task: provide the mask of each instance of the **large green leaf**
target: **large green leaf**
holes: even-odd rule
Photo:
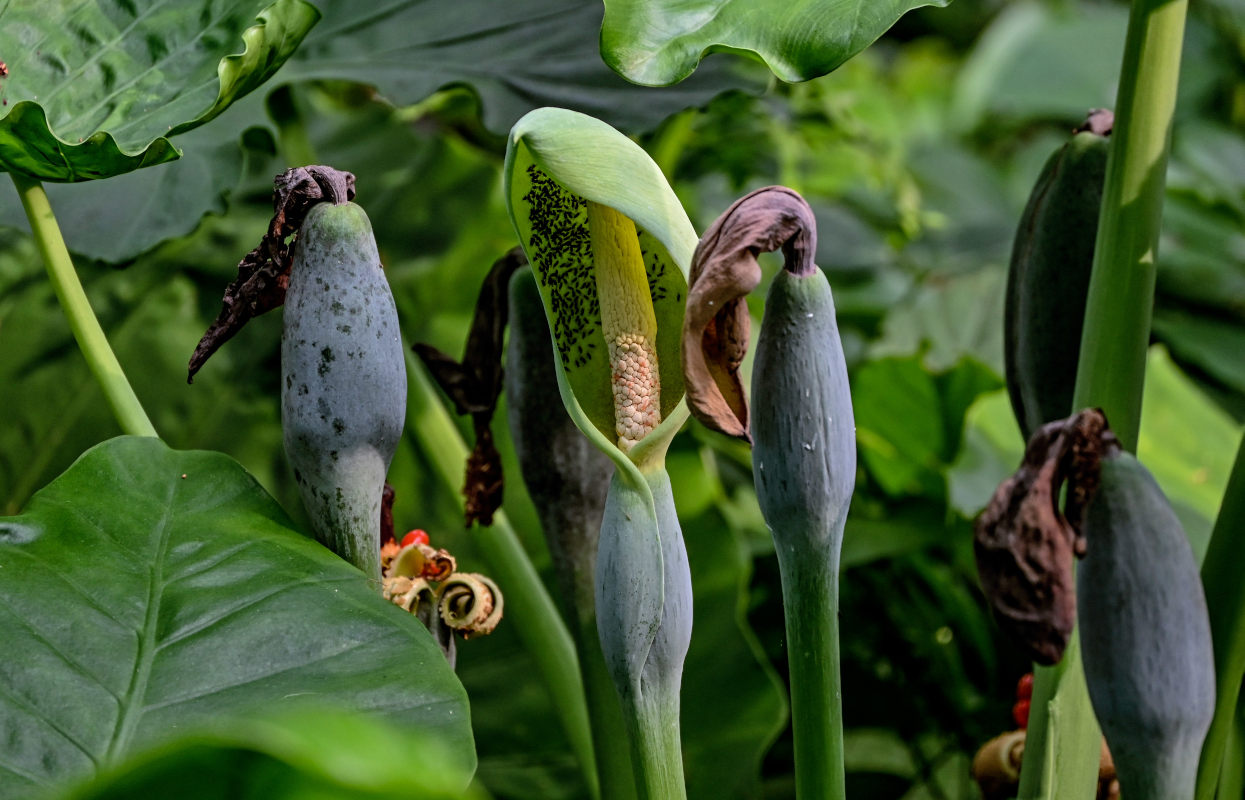
[[[719,63],[683,87],[655,92],[631,85],[614,74],[602,62],[597,46],[603,11],[598,0],[526,0],[514,3],[491,0],[396,0],[380,6],[348,0],[316,0],[325,17],[282,75],[282,80],[345,79],[376,86],[382,95],[398,106],[418,102],[442,87],[467,84],[480,95],[484,124],[494,132],[503,133],[522,115],[536,106],[549,105],[576,109],[628,130],[651,129],[673,112],[707,103],[714,95],[732,87],[760,91],[764,86],[763,72]]]
[[[266,123],[260,93],[253,93],[225,111],[220,119],[175,138],[182,155],[175,161],[114,176],[110,180],[44,184],[51,204],[63,226],[63,235],[71,252],[113,263],[122,263],[166,240],[190,233],[206,213],[224,214],[228,198],[238,186],[249,151],[239,143],[243,130]],[[10,225],[29,232],[29,223],[10,180],[0,180],[0,225]],[[271,138],[266,131],[255,129],[253,141],[271,152]]]
[[[263,797],[267,800],[301,800],[419,798],[423,800],[453,800],[479,796],[463,792],[471,776],[449,745],[419,727],[418,723],[395,726],[373,717],[327,709],[298,709],[259,718],[213,722],[140,753],[64,794],[60,800],[120,800],[177,796],[181,800],[234,800]]]
[[[221,114],[232,102],[266,81],[293,52],[320,15],[304,0],[205,0],[192,6],[161,0],[130,2],[113,0],[14,0],[0,8],[0,52],[7,58],[8,75],[0,80],[0,168],[51,181],[75,181],[103,178],[175,159],[181,155],[167,137],[192,129]]]
[[[716,64],[679,86],[661,90],[638,87],[623,80],[601,62],[597,43],[603,7],[595,0],[533,0],[519,4],[499,4],[486,0],[449,4],[417,0],[389,4],[379,12],[372,4],[317,0],[325,16],[267,86],[297,83],[296,98],[304,106],[312,96],[302,91],[314,79],[345,79],[376,86],[386,99],[399,106],[421,102],[443,87],[469,87],[478,97],[485,126],[502,135],[523,113],[543,105],[558,105],[591,113],[629,132],[649,131],[678,110],[705,104],[718,93],[734,88],[760,93],[768,76],[759,66]],[[139,170],[103,185],[47,186],[49,197],[62,222],[70,252],[113,262],[123,262],[169,238],[190,232],[206,213],[222,213],[227,195],[237,189],[239,168],[248,150],[237,142],[249,126],[270,126],[260,91],[251,94],[206,126],[170,139],[184,156],[171,164]],[[393,160],[391,147],[430,149],[426,125],[417,131],[390,107],[388,116],[369,106],[351,116],[352,160],[345,161],[339,142],[325,141],[321,131],[339,134],[341,109],[319,104],[305,117],[310,136],[321,161],[346,165],[358,175],[358,158],[385,157],[395,169],[417,166],[416,160]],[[0,181],[0,224],[27,228],[17,195],[7,181]],[[379,188],[359,175],[361,191],[371,198]],[[261,171],[270,174],[286,166],[275,163]]]
[[[180,449],[225,449],[274,493],[294,486],[281,447],[279,396],[271,379],[279,355],[280,315],[265,316],[243,330],[236,347],[225,348],[205,367],[203,378],[190,387],[182,379],[188,354],[219,308],[221,288],[235,275],[234,265],[220,258],[222,252],[245,252],[266,226],[271,207],[256,210],[252,218],[237,215],[231,226],[217,220],[191,239],[172,244],[126,270],[101,270],[85,266],[81,271],[88,295],[134,388],[167,442]],[[5,424],[0,425],[0,514],[18,514],[33,492],[59,475],[85,450],[120,431],[75,344],[31,240],[14,238],[12,250],[0,249],[0,408],[5,409]],[[289,509],[300,509],[296,492],[286,495]],[[193,278],[200,277],[203,288],[197,288]]]
[[[315,701],[414,721],[446,740],[459,765],[471,770],[474,759],[465,693],[430,636],[414,618],[383,601],[360,573],[293,529],[282,511],[243,469],[223,454],[199,451],[173,451],[156,439],[121,437],[95,447],[32,499],[24,515],[0,520],[0,666],[0,737],[7,743],[0,764],[0,795],[20,798],[45,785],[94,772],[199,720],[257,710],[273,711]]]
[[[606,0],[606,13],[601,35],[601,52],[605,62],[628,79],[644,85],[668,85],[690,76],[705,53],[725,50],[746,51],[758,55],[781,80],[802,82],[828,73],[868,46],[909,10],[928,5],[945,6],[949,0],[729,0]]]

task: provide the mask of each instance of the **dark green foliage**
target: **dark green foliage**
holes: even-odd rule
[[[152,437],[120,437],[91,449],[32,499],[22,515],[0,519],[0,650],[7,654],[0,665],[0,733],[7,745],[0,763],[0,798],[24,798],[44,787],[85,777],[201,724],[312,706],[374,712],[433,733],[448,744],[455,772],[470,771],[475,766],[465,693],[425,629],[413,618],[384,603],[366,578],[293,528],[283,511],[242,467],[222,453],[173,450]]]

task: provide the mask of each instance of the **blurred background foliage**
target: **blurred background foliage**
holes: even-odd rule
[[[857,488],[846,532],[842,594],[843,676],[850,795],[873,798],[973,798],[967,763],[984,740],[1010,727],[1014,682],[1028,667],[992,625],[978,588],[971,551],[971,520],[1022,451],[1002,384],[1002,290],[1014,227],[1041,164],[1090,108],[1111,105],[1128,11],[1123,3],[969,0],[909,14],[879,42],[829,76],[803,84],[780,84],[742,56],[712,55],[689,83],[663,91],[631,87],[607,71],[595,53],[600,4],[575,0],[535,0],[471,12],[481,1],[396,3],[383,17],[363,18],[345,2],[319,4],[327,17],[272,83],[210,124],[174,140],[187,154],[181,161],[94,184],[53,187],[52,198],[97,312],[156,427],[173,447],[219,449],[239,460],[297,517],[302,513],[282,452],[279,424],[279,313],[259,318],[219,352],[189,387],[184,366],[243,254],[259,240],[270,214],[271,177],[290,162],[310,158],[356,173],[408,339],[460,353],[478,289],[491,262],[515,243],[500,195],[505,130],[535,105],[564,105],[598,115],[636,136],[661,166],[701,231],[739,194],[777,182],[803,193],[818,213],[820,263],[832,282],[851,372],[860,457]],[[1191,8],[1168,190],[1140,453],[1175,502],[1194,540],[1204,546],[1245,417],[1245,16],[1240,0],[1209,0]],[[684,737],[690,793],[697,798],[791,797],[791,735],[785,730],[783,629],[776,562],[754,497],[747,449],[692,425],[676,440],[669,463],[693,567],[697,624],[684,682]],[[7,180],[0,189],[0,234],[0,514],[12,514],[90,445],[119,433],[69,336]],[[564,738],[520,643],[503,623],[497,633],[460,647],[459,671],[471,697],[483,789],[497,798],[570,798],[584,795]],[[399,529],[421,527],[475,570],[471,533],[463,531],[457,485],[443,481],[410,423],[391,473]],[[509,474],[505,508],[538,567],[547,569],[548,557],[501,421],[494,423]],[[464,29],[491,14],[486,30]]]

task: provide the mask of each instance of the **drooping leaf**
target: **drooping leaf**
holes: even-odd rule
[[[588,224],[589,202],[612,208],[635,225],[656,319],[656,352],[660,373],[662,419],[666,422],[683,397],[683,379],[680,364],[680,340],[687,286],[685,277],[697,239],[684,210],[655,163],[639,146],[600,120],[564,109],[546,108],[527,113],[511,130],[505,167],[506,195],[514,225],[541,289],[561,363],[559,378],[564,400],[575,422],[591,439],[597,434],[612,448],[616,440],[611,368],[601,323],[601,313]]]
[[[689,76],[706,53],[726,50],[745,51],[757,55],[781,80],[804,81],[829,73],[877,39],[907,11],[927,5],[945,6],[949,0],[848,0],[831,4],[814,0],[692,0],[607,0],[605,19],[601,34],[601,53],[607,64],[630,80],[646,85],[669,85]]]
[[[398,720],[411,717],[446,741],[458,764],[469,771],[474,763],[465,693],[420,622],[385,602],[361,574],[292,528],[284,513],[241,467],[221,453],[173,450],[153,438],[121,437],[95,447],[32,499],[24,514],[0,520],[0,648],[7,654],[0,666],[0,734],[8,744],[0,764],[0,783],[20,798],[52,782],[87,775],[198,720],[262,709],[298,708],[307,701],[353,708]]]
[[[44,184],[49,200],[61,223],[66,244],[72,253],[113,263],[123,263],[169,239],[190,233],[206,213],[224,214],[229,199],[238,187],[248,157],[266,156],[272,151],[272,136],[258,126],[266,124],[260,93],[252,93],[226,110],[216,121],[176,137],[175,142],[183,156],[171,162],[114,176],[106,182],[94,181]],[[28,232],[29,225],[11,180],[0,180],[0,225]]]
[[[442,88],[468,86],[479,98],[485,126],[501,135],[524,113],[547,103],[589,112],[629,132],[649,131],[674,112],[708,103],[717,94],[732,89],[761,93],[768,77],[762,67],[716,62],[680,86],[658,91],[634,86],[613,73],[600,60],[598,42],[602,8],[597,0],[543,0],[506,4],[483,0],[448,5],[422,0],[407,0],[378,11],[373,4],[320,0],[324,17],[268,86],[322,79],[348,79],[378,87],[384,98],[398,105],[418,103]],[[190,232],[205,213],[224,211],[226,196],[236,189],[243,157],[255,154],[236,141],[249,126],[269,127],[260,91],[246,97],[209,126],[170,139],[184,156],[157,170],[139,170],[105,186],[46,187],[54,209],[66,224],[64,234],[71,252],[116,263],[127,260],[169,238]],[[7,181],[0,181],[0,224],[26,228],[18,199]],[[381,140],[392,131],[360,127],[363,137],[354,141],[376,152],[387,152]],[[316,134],[324,127],[319,116],[305,120],[322,158],[331,154]],[[358,162],[333,158],[333,163],[349,163],[354,171]],[[291,165],[272,165],[271,173]]]
[[[162,0],[127,2],[112,0],[30,2],[23,0],[7,4],[0,15],[0,49],[9,67],[0,84],[0,168],[49,181],[68,182],[103,178],[175,159],[181,155],[167,137],[195,128],[222,113],[231,103],[266,81],[292,53],[320,16],[314,7],[301,0],[216,0],[189,7]]]
[[[375,718],[328,708],[291,710],[257,718],[213,722],[140,753],[63,794],[63,800],[121,800],[140,797],[177,797],[186,800],[233,800],[260,795],[271,800],[347,797],[363,800],[416,796],[424,800],[448,800],[478,796],[464,791],[471,776],[449,746],[414,723],[398,727]]]
[[[485,127],[503,135],[518,118],[536,106],[551,105],[575,109],[631,131],[651,129],[675,111],[704,104],[726,89],[763,90],[763,72],[726,64],[715,64],[684,86],[657,92],[637,87],[618,77],[602,63],[598,44],[603,10],[598,0],[527,0],[521,3],[499,3],[492,0],[460,0],[451,4],[429,0],[400,0],[380,6],[349,0],[319,0],[324,18],[282,76],[282,80],[345,79],[375,86],[385,98],[398,105],[418,102],[442,87],[467,84],[480,96]]]

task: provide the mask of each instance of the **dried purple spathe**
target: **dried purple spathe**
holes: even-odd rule
[[[1035,663],[1050,665],[1060,661],[1076,621],[1076,598],[1072,559],[1084,556],[1086,544],[1081,529],[1083,512],[1096,491],[1101,457],[1120,448],[1101,409],[1086,409],[1068,418],[1043,425],[1031,436],[1018,472],[1001,483],[975,525],[974,546],[980,580],[1000,625],[1024,646]],[[1059,510],[1060,489],[1067,482],[1065,509]]]
[[[801,196],[787,187],[771,186],[756,190],[737,201],[713,223],[698,244],[691,267],[687,308],[683,324],[682,355],[688,402],[692,414],[709,428],[750,442],[748,403],[738,371],[747,351],[750,332],[750,316],[744,297],[760,283],[761,271],[756,259],[758,253],[782,249],[785,257],[784,269],[797,275],[806,275],[817,269],[813,261],[816,248],[816,227],[813,212]]]

